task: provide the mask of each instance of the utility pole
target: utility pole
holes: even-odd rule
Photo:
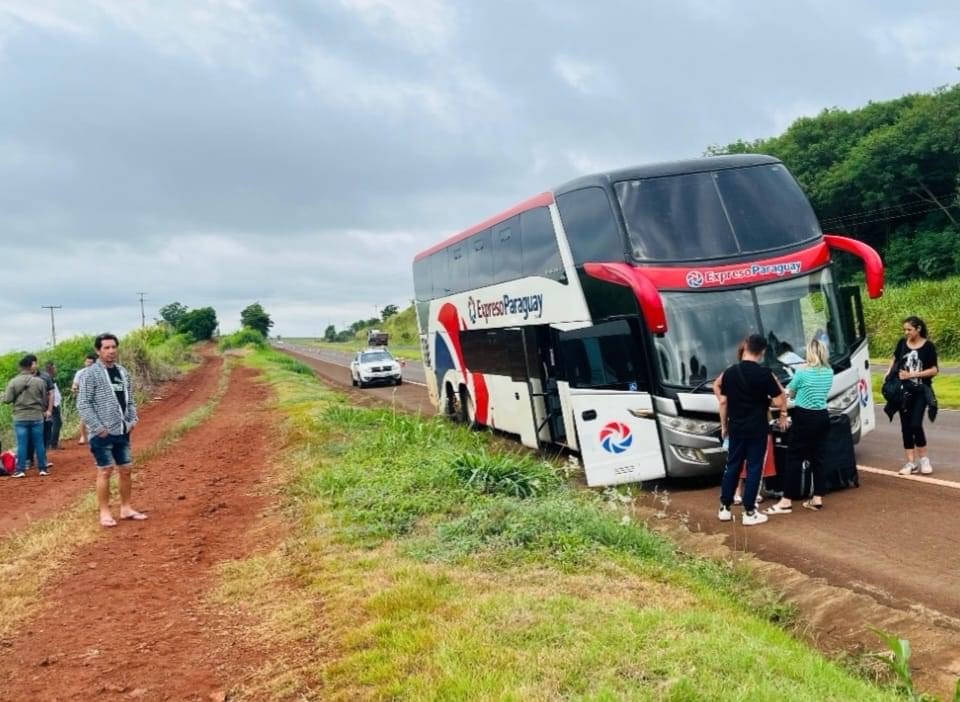
[[[144,300],[145,292],[136,292],[140,299],[141,315],[141,326],[145,328],[145,319]]]
[[[40,308],[50,309],[51,326],[51,330],[52,346],[56,346],[56,333],[55,326],[54,309],[62,309],[62,305],[44,305]]]

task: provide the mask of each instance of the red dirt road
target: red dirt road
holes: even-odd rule
[[[263,534],[263,511],[269,503],[269,440],[275,419],[263,406],[269,390],[254,382],[255,372],[238,366],[217,409],[208,420],[136,470],[134,505],[150,515],[146,522],[121,522],[117,529],[103,530],[96,542],[80,549],[44,588],[42,611],[21,625],[12,639],[0,643],[0,700],[218,700],[262,659],[261,654],[224,633],[230,622],[212,615],[202,601],[212,584],[216,564],[249,554],[258,541],[272,542],[271,534]],[[144,420],[143,436],[156,417]],[[213,392],[197,391],[203,401]]]
[[[95,469],[89,446],[77,444],[77,438],[61,439],[62,449],[49,452],[49,458],[54,464],[49,476],[41,479],[34,470],[29,470],[26,479],[0,478],[0,538],[37,520],[53,515],[68,506],[82,494],[94,488]],[[223,358],[210,351],[205,351],[200,366],[181,378],[163,386],[155,396],[160,399],[151,401],[139,411],[141,422],[131,435],[135,452],[154,444],[169,427],[205,403],[216,389]]]

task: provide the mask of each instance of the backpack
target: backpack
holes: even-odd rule
[[[0,453],[0,475],[7,476],[11,475],[15,472],[16,464],[16,455],[13,451],[7,450]]]

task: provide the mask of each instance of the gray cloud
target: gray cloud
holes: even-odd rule
[[[173,300],[217,307],[226,330],[236,326],[239,309],[257,299],[274,315],[280,334],[318,333],[329,322],[345,324],[386,303],[404,304],[411,296],[410,262],[415,251],[523,198],[589,170],[698,155],[710,144],[776,134],[796,117],[833,106],[850,107],[956,81],[960,42],[949,29],[960,24],[957,3],[782,3],[690,1],[669,5],[611,0],[590,6],[571,1],[446,3],[441,0],[343,0],[339,3],[97,0],[89,2],[5,0],[0,15],[0,260],[15,261],[0,309],[0,348],[43,345],[50,333],[40,304],[63,302],[64,331],[132,327],[140,321],[135,291],[147,290],[153,309]]]

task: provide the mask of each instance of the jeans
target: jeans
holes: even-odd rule
[[[55,406],[50,419],[45,422],[44,427],[44,441],[46,449],[55,448],[59,448],[59,438],[62,425],[61,407]]]
[[[26,466],[30,456],[31,445],[36,452],[38,469],[45,468],[47,464],[46,451],[44,443],[44,420],[36,420],[24,421],[14,421],[14,427],[17,443],[17,472],[22,472],[26,470]]]
[[[742,462],[746,460],[746,477],[742,501],[743,508],[747,512],[755,511],[756,499],[759,489],[767,443],[767,436],[763,435],[756,437],[743,437],[730,435],[729,440],[728,457],[721,484],[721,504],[730,507],[733,503],[734,494],[741,470]]]

